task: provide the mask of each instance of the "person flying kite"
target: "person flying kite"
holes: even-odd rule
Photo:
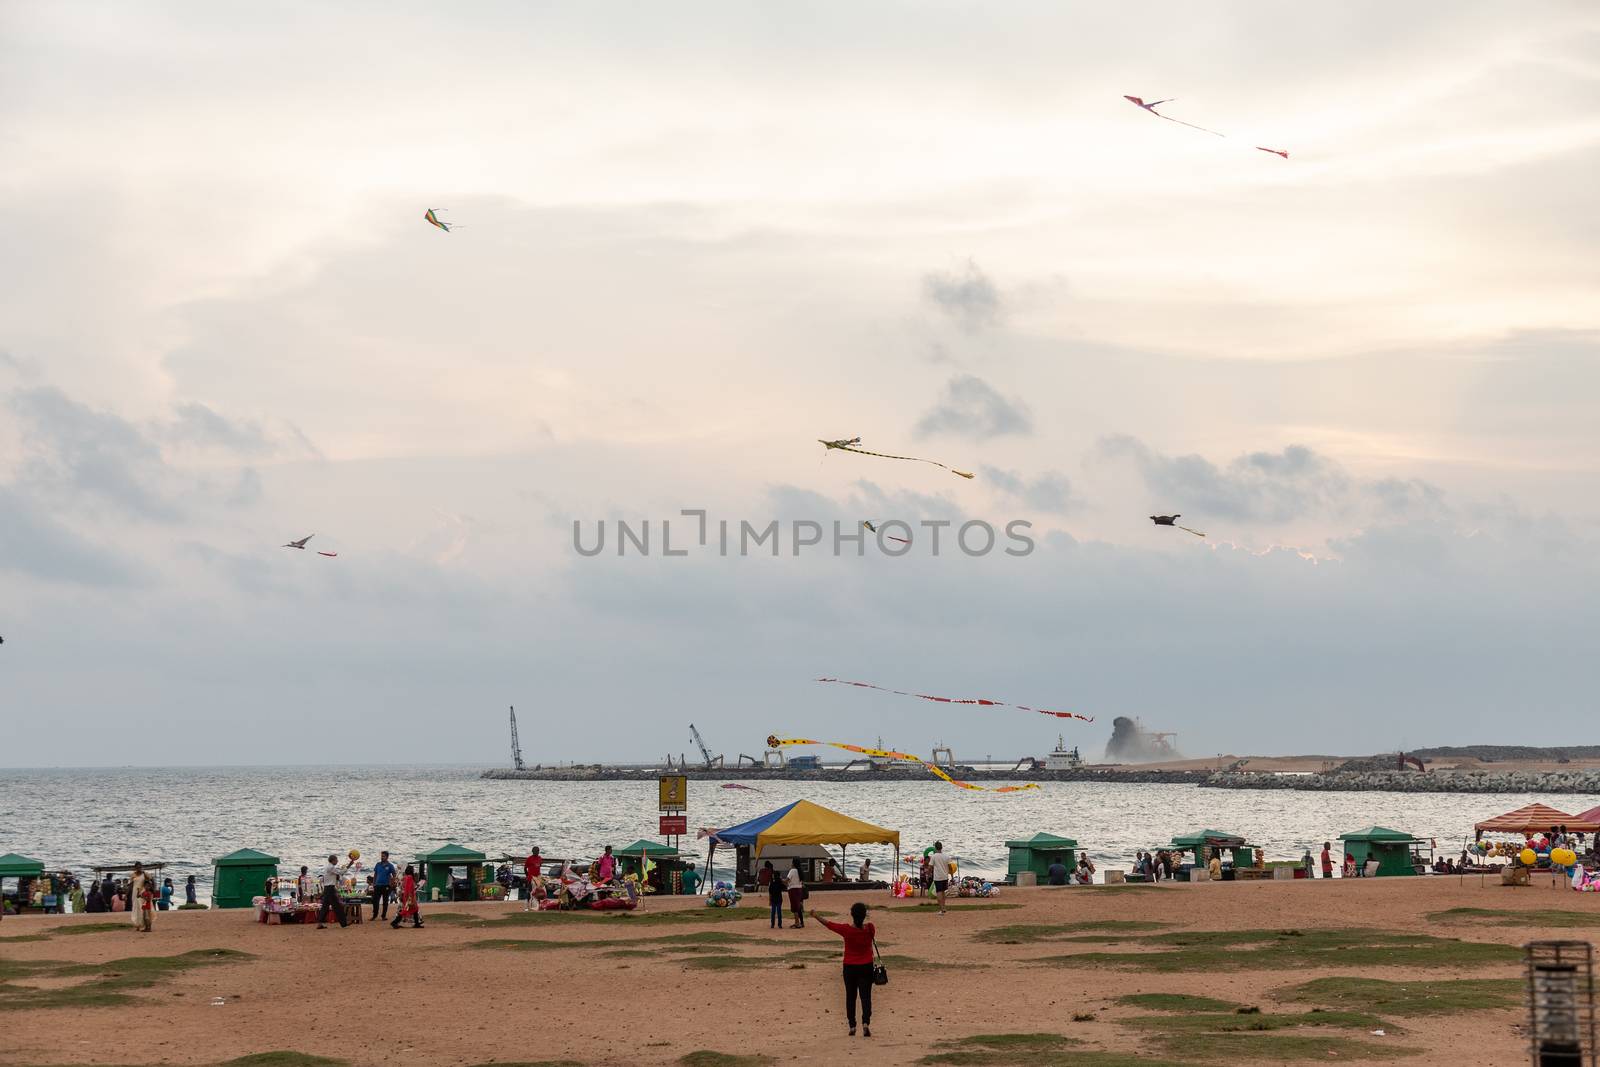
[[[1196,536],[1204,538],[1205,534],[1182,525],[1177,524],[1175,520],[1181,517],[1181,513],[1172,515],[1150,516],[1151,521],[1158,526],[1168,526],[1184,530]]]
[[[974,474],[952,468],[942,463],[929,459],[873,452],[854,447],[862,442],[862,438],[856,437],[850,439],[828,440],[818,439],[819,443],[823,444],[826,450],[839,450],[883,458],[928,463],[967,479],[974,479]]]
[[[425,213],[425,221],[443,231],[448,232],[452,229],[453,224],[441,220],[437,215],[435,210],[430,208]]]

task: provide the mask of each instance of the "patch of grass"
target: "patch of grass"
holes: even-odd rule
[[[1522,925],[1555,928],[1578,927],[1600,927],[1600,912],[1553,909],[1518,910],[1462,907],[1429,913],[1426,917],[1429,921],[1439,923],[1474,922],[1487,922],[1502,923],[1509,920]]]
[[[1161,1012],[1222,1012],[1233,1011],[1242,1006],[1238,1003],[1206,997],[1171,993],[1128,994],[1118,998],[1116,1004]]]
[[[1289,930],[1190,931],[1151,935],[1142,942],[1160,951],[1135,953],[1093,952],[1037,958],[1030,962],[1075,967],[1098,966],[1140,969],[1159,973],[1216,972],[1353,966],[1464,967],[1515,962],[1521,958],[1521,951],[1513,946],[1463,941],[1420,934],[1356,928]]]
[[[680,1057],[677,1062],[682,1067],[758,1067],[775,1062],[772,1057],[761,1055],[737,1055],[708,1050],[697,1050]]]
[[[49,935],[71,936],[112,931],[132,931],[131,923],[117,922],[94,922],[90,923],[75,924],[58,927],[48,931]]]
[[[1004,1051],[1010,1050],[1034,1051],[1059,1049],[1082,1044],[1080,1040],[1063,1035],[1050,1033],[1008,1033],[1004,1034],[979,1034],[956,1040],[939,1042],[935,1047],[942,1048],[962,1047]]]
[[[289,1051],[271,1051],[247,1055],[223,1062],[217,1067],[343,1067],[348,1061]]]
[[[1067,939],[1064,935],[1088,933],[1144,933],[1168,928],[1171,924],[1155,921],[1117,920],[1096,920],[1059,924],[1018,924],[1004,925],[981,931],[974,935],[975,940],[988,943],[1026,943]]]
[[[1165,1033],[1208,1034],[1279,1031],[1315,1027],[1328,1027],[1368,1031],[1389,1026],[1384,1020],[1370,1014],[1357,1012],[1312,1010],[1304,1013],[1275,1014],[1255,1012],[1195,1013],[1173,1014],[1143,1017],[1125,1021],[1125,1025],[1140,1029]]]
[[[1155,1059],[1122,1053],[1079,1049],[1080,1042],[1064,1035],[1047,1033],[1016,1033],[1012,1034],[984,1034],[936,1044],[934,1051],[918,1060],[919,1064],[960,1065],[967,1067],[998,1067],[1011,1064],[1025,1064],[1029,1067],[1175,1067],[1176,1061]]]
[[[1261,1060],[1276,1064],[1289,1064],[1297,1062],[1329,1062],[1331,1052],[1340,1060],[1393,1060],[1417,1055],[1425,1050],[1384,1041],[1354,1040],[1347,1035],[1260,1033],[1227,1033],[1170,1035],[1160,1040],[1164,1053],[1186,1059],[1220,1063],[1238,1060]]]
[[[662,954],[656,950],[644,949],[621,949],[603,953],[609,958],[632,958],[657,957]]]
[[[30,961],[0,960],[0,1011],[72,1007],[102,1007],[135,1003],[132,992],[150,987],[191,968],[251,959],[250,954],[228,949],[206,949],[169,957],[131,957],[98,964],[74,964],[55,961]],[[30,977],[59,978],[85,977],[87,981],[63,987],[40,989],[8,984],[9,980]]]
[[[41,942],[49,940],[49,935],[45,933],[31,934],[0,938],[0,944],[26,943],[35,942]]]
[[[1370,1011],[1405,1017],[1521,1007],[1524,982],[1516,979],[1474,979],[1427,981],[1391,981],[1353,977],[1326,977],[1271,993],[1278,1001],[1324,1005],[1345,1009]]]

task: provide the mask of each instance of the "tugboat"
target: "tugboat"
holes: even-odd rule
[[[1075,770],[1083,764],[1078,748],[1074,746],[1070,750],[1065,747],[1064,737],[1058,734],[1058,745],[1047,757],[1045,763],[1045,770]]]

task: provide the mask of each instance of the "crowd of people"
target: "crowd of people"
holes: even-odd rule
[[[183,906],[176,902],[177,889],[169,876],[158,881],[140,864],[134,864],[124,879],[111,872],[83,881],[66,871],[50,873],[29,879],[19,890],[22,899],[30,909],[44,914],[135,913],[135,920],[147,901],[150,911],[167,911],[180,906],[198,907],[195,875],[188,875],[185,881]]]

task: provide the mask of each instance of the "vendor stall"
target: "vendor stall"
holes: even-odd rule
[[[1018,873],[1029,872],[1035,874],[1040,885],[1048,882],[1050,865],[1060,862],[1070,873],[1077,863],[1076,854],[1079,846],[1077,840],[1040,832],[1027,839],[1007,841],[1006,846],[1009,851],[1007,882],[1016,885]]]
[[[24,910],[30,906],[32,883],[44,875],[44,865],[42,861],[10,852],[0,857],[0,908],[4,908],[8,914]],[[14,883],[10,891],[6,891],[6,879],[13,879]]]
[[[1543,804],[1535,803],[1475,824],[1474,829],[1480,840],[1486,833],[1503,833],[1518,834],[1549,833],[1562,826],[1569,832],[1595,833],[1600,828],[1600,822],[1591,817],[1589,812],[1582,816],[1568,814]]]
[[[641,839],[615,851],[619,868],[619,877],[625,878],[631,875],[654,886],[654,892],[665,894],[682,893],[681,872],[686,868],[678,849],[656,841]],[[646,878],[646,868],[650,870]]]
[[[1339,835],[1345,854],[1353,859],[1357,865],[1372,876],[1378,877],[1419,875],[1424,872],[1434,850],[1430,842],[1399,831],[1379,826],[1371,826],[1364,829]],[[1425,847],[1429,858],[1424,860],[1420,854]]]
[[[1194,865],[1204,869],[1212,852],[1228,854],[1232,864],[1224,865],[1224,879],[1228,878],[1238,871],[1247,868],[1254,868],[1257,846],[1249,845],[1242,836],[1228,832],[1205,829],[1191,834],[1172,837],[1171,846],[1180,852],[1191,851],[1195,853]]]
[[[897,874],[900,832],[869,824],[802,799],[744,823],[711,833],[706,870],[711,871],[718,845],[734,847],[736,854],[736,883],[742,886],[754,886],[756,871],[762,861],[771,857],[767,850],[784,847],[838,845],[843,849],[851,844],[887,844],[895,846]],[[860,887],[860,883],[837,882],[823,883],[817,880],[814,861],[802,865],[802,878],[819,886],[831,885]],[[806,867],[811,867],[811,878],[806,878]],[[842,869],[844,856],[841,850],[840,865]]]
[[[279,858],[253,849],[243,848],[213,860],[214,869],[212,901],[215,908],[250,908],[255,898],[266,895],[266,885],[276,878]]]
[[[416,858],[421,870],[420,875],[429,899],[453,901],[468,901],[501,898],[503,889],[493,880],[492,873],[486,865],[487,858],[485,853],[451,843]]]

